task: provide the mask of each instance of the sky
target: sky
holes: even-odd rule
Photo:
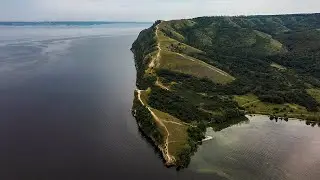
[[[96,21],[100,20],[107,21],[138,21],[151,22],[159,19],[164,20],[188,18],[202,16],[227,15],[243,15],[266,14],[280,14],[303,13],[311,13],[320,12],[320,0],[0,0],[0,21],[48,21],[85,20]]]

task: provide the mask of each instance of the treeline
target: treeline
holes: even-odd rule
[[[222,123],[227,121],[232,118],[240,117],[244,115],[244,113],[238,105],[232,98],[233,95],[239,93],[237,88],[244,87],[245,84],[238,81],[229,85],[225,85],[217,84],[210,80],[206,78],[197,78],[197,77],[167,70],[158,70],[157,73],[160,77],[163,77],[167,82],[176,82],[178,83],[172,87],[178,91],[182,91],[187,89],[195,92],[196,93],[207,93],[209,96],[203,97],[205,102],[201,108],[211,111],[218,111],[219,113],[214,114],[210,114],[210,122],[217,123]],[[239,88],[243,91],[245,91],[245,88]]]
[[[178,170],[180,168],[187,168],[190,163],[191,159],[191,158],[197,150],[198,146],[202,144],[202,141],[205,137],[206,128],[208,125],[204,122],[199,122],[199,124],[195,127],[189,127],[187,131],[188,135],[188,144],[186,144],[184,148],[182,148],[176,157],[176,165],[178,166]],[[248,119],[244,117],[240,118],[234,119],[229,120],[228,123],[220,124],[218,124],[220,125],[215,127],[215,130],[221,130],[228,127],[233,124],[237,124],[241,122],[248,121]]]
[[[190,102],[185,98],[173,92],[168,91],[160,88],[156,86],[153,86],[151,92],[149,96],[149,105],[154,108],[164,112],[166,112],[172,115],[185,122],[189,123],[193,121],[209,121],[211,120],[211,116],[207,113],[200,111],[196,105]]]
[[[200,122],[198,126],[196,127],[189,127],[187,131],[188,135],[188,144],[182,149],[181,149],[176,158],[176,163],[179,169],[180,168],[187,168],[190,163],[191,157],[197,150],[198,149],[198,145],[202,144],[202,140],[205,138],[206,126],[203,122]]]
[[[318,102],[306,92],[305,88],[304,81],[296,78],[296,74],[292,74],[291,72],[284,72],[282,73],[269,67],[269,70],[263,69],[260,71],[244,71],[244,74],[239,75],[235,81],[227,85],[216,84],[208,79],[204,78],[197,78],[193,76],[166,70],[157,70],[158,75],[164,78],[168,82],[180,82],[174,86],[178,89],[189,89],[196,92],[210,93],[216,95],[226,95],[230,96],[235,95],[243,95],[249,93],[254,93],[261,101],[279,104],[288,103],[293,103],[301,105],[305,107],[310,111],[317,111],[319,106]],[[224,108],[232,108],[228,111],[232,114],[239,114],[235,108],[235,102],[229,101],[219,101],[219,98],[213,96],[212,103],[218,104],[215,108],[221,107]],[[240,67],[237,72],[241,72]],[[213,107],[208,109],[214,109]]]
[[[313,14],[300,14],[278,15],[267,15],[245,16],[226,16],[206,17],[202,17],[192,19],[196,21],[198,26],[194,27],[195,28],[203,27],[207,27],[215,23],[220,25],[221,24],[228,27],[233,26],[239,26],[243,28],[260,30],[261,31],[269,34],[274,35],[284,32],[287,32],[288,30],[299,31],[307,29],[320,29],[320,13],[315,13]]]
[[[293,90],[285,92],[269,91],[268,92],[260,91],[256,93],[258,95],[259,99],[265,102],[276,103],[276,104],[293,103],[301,105],[307,108],[308,111],[318,111],[318,109],[319,103],[312,97],[303,89],[293,89]]]

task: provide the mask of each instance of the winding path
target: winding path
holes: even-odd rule
[[[182,126],[186,126],[197,127],[197,126],[182,122],[180,123],[172,121],[162,120],[163,122],[170,123]]]
[[[170,121],[162,120],[159,118],[157,116],[147,104],[145,104],[141,98],[141,92],[144,90],[141,90],[137,89],[138,94],[138,98],[142,105],[146,107],[150,112],[153,117],[158,124],[164,128],[167,134],[164,147],[163,150],[162,150],[166,160],[167,160],[167,164],[173,164],[175,160],[175,158],[169,154],[169,143],[173,143],[173,141],[169,142],[169,139],[170,133],[165,124],[163,123],[170,123],[182,126],[187,126],[196,127],[196,126],[188,124],[189,123],[181,123]],[[158,32],[159,32],[159,23],[156,27],[156,32],[155,32],[157,40],[158,40],[157,46],[158,50],[156,57],[152,59],[152,60],[149,65],[149,68],[155,68],[156,66],[159,62],[160,58],[161,46],[160,44]],[[158,78],[155,84],[161,88],[166,90],[170,91],[170,89],[162,84],[159,80],[159,78]]]
[[[156,38],[158,43],[157,44],[158,51],[156,57],[152,59],[152,60],[149,65],[149,68],[153,68],[155,67],[157,62],[155,61],[159,61],[160,57],[160,51],[162,50],[160,45],[160,41],[158,40],[159,38],[158,32],[159,30],[159,23],[156,27],[156,32],[155,30]]]
[[[160,53],[162,49],[161,48],[159,37],[158,32],[159,34],[159,24],[156,26],[156,30],[155,33],[158,44],[157,42],[157,49],[158,49],[156,57],[152,59],[152,60],[149,65],[149,68],[154,68],[159,64],[160,60]],[[159,87],[168,91],[170,91],[170,89],[162,84],[159,80],[159,78],[157,78],[157,82],[156,80],[155,85],[159,86]]]
[[[147,107],[151,114],[158,123],[158,124],[164,128],[167,134],[165,142],[165,145],[163,150],[166,157],[167,161],[168,164],[173,163],[174,159],[169,153],[168,147],[169,143],[169,138],[170,134],[167,128],[163,122],[163,121],[159,119],[149,106],[144,103],[141,98],[141,91],[143,90],[137,90],[138,94],[138,98],[140,102],[141,102],[143,106]],[[159,23],[156,27],[155,35],[158,43],[157,44],[158,51],[156,57],[152,59],[152,60],[149,65],[149,68],[155,68],[156,65],[160,58],[161,47],[160,44],[158,32],[159,30]],[[164,89],[169,90],[168,88],[162,85],[159,81],[157,78],[156,85]]]
[[[167,163],[170,164],[174,162],[174,158],[169,154],[169,148],[168,150],[169,144],[169,138],[170,134],[167,128],[163,122],[163,121],[159,119],[156,115],[151,109],[151,108],[142,101],[141,96],[141,91],[143,90],[137,90],[138,94],[138,98],[140,102],[141,102],[143,106],[147,107],[147,108],[150,112],[154,118],[158,123],[161,126],[166,130],[167,135],[164,148],[165,153],[164,151],[167,161]]]
[[[259,100],[254,100],[256,101],[249,102],[242,105],[242,107],[246,107],[247,106],[261,101]]]
[[[159,86],[159,87],[168,91],[170,91],[170,89],[164,85],[159,81],[159,78],[157,78],[157,82],[156,80],[155,85]]]

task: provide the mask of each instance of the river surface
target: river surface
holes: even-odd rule
[[[167,169],[163,164],[161,159],[154,149],[139,132],[135,120],[131,114],[136,77],[136,73],[131,46],[141,30],[152,24],[115,24],[95,26],[32,26],[12,27],[4,26],[0,27],[0,180],[80,180],[127,179],[192,179],[196,177],[213,177],[186,170],[178,174],[174,169]]]
[[[315,180],[320,179],[320,124],[306,122],[297,120],[281,121],[271,121],[267,116],[257,115],[252,117],[248,116],[249,121],[227,128],[219,132],[215,132],[209,129],[206,134],[213,137],[213,139],[204,143],[198,150],[195,156],[193,156],[190,168],[197,172],[208,174],[217,174],[228,179],[245,180],[249,179],[292,180],[303,180],[301,179]]]
[[[140,31],[152,24],[111,24],[92,26],[25,26],[19,27],[0,26],[0,179],[9,180],[71,180],[136,179],[186,179],[302,179],[320,179],[319,151],[320,128],[306,126],[303,122],[293,121],[288,123],[280,122],[276,123],[264,118],[254,117],[249,123],[230,127],[220,132],[207,132],[215,138],[203,144],[193,158],[189,168],[179,172],[164,167],[159,155],[139,132],[135,121],[130,112],[132,104],[136,78],[134,62],[130,47]]]

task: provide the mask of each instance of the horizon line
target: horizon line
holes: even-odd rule
[[[248,14],[228,15],[207,15],[199,16],[184,18],[185,17],[177,18],[173,18],[168,20],[162,19],[144,21],[126,20],[109,20],[111,21],[105,20],[0,20],[0,23],[54,23],[59,22],[57,23],[76,22],[89,22],[108,23],[152,23],[158,20],[162,20],[167,21],[171,20],[184,19],[192,19],[204,17],[238,17],[245,16],[243,17],[258,16],[276,16],[295,15],[320,15],[320,12],[308,12],[310,13],[304,12],[295,12],[293,13],[277,13],[273,14],[269,13],[253,14]]]

